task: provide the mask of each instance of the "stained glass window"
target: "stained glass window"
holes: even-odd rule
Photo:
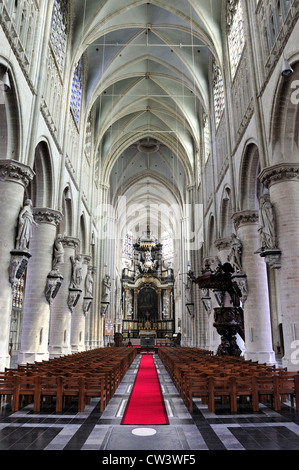
[[[52,28],[50,37],[50,41],[54,54],[56,61],[60,74],[62,74],[64,66],[67,38],[67,0],[55,0],[53,10],[52,24]]]
[[[82,60],[81,58],[75,69],[72,82],[71,100],[70,104],[74,117],[76,123],[79,124],[82,96]]]
[[[228,23],[229,33],[228,38],[231,69],[232,77],[234,77],[245,45],[245,39],[243,19],[243,11],[241,3],[239,0],[228,0]]]
[[[220,67],[216,64],[214,62],[213,69],[213,85],[214,99],[214,103],[215,117],[216,125],[217,127],[219,123],[223,114],[225,108],[224,87],[223,78],[222,73]]]
[[[24,274],[23,274],[19,281],[13,284],[13,295],[12,306],[15,308],[19,308],[21,309],[23,305],[24,287]]]

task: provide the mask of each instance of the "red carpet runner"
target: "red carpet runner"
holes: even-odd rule
[[[139,425],[152,425],[169,424],[160,385],[152,355],[148,354],[142,356],[139,369],[135,381],[123,418],[121,424],[130,425],[128,424]]]

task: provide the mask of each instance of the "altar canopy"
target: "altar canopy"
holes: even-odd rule
[[[175,317],[173,296],[174,278],[170,262],[165,260],[163,256],[163,244],[158,241],[148,227],[147,228],[133,246],[131,258],[127,264],[123,269],[122,276],[123,298],[123,310],[124,314],[123,327],[123,332],[124,338],[171,338],[174,332],[174,321]]]

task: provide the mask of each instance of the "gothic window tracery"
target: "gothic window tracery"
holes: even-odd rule
[[[55,58],[58,69],[61,75],[62,75],[64,67],[67,39],[67,14],[68,4],[67,0],[55,0],[53,10],[52,24],[52,28],[50,38],[50,42]]]
[[[131,260],[133,257],[133,238],[131,233],[127,233],[123,241],[123,245],[122,254],[123,259],[127,260]]]
[[[78,63],[75,69],[72,81],[71,97],[70,106],[76,123],[78,126],[80,116],[82,97],[82,77],[83,75],[82,58],[81,58]]]
[[[213,83],[214,103],[214,107],[216,127],[219,125],[222,116],[225,108],[224,87],[223,78],[221,70],[219,66],[215,63],[213,65]]]
[[[240,0],[228,0],[228,29],[229,31],[228,36],[229,50],[232,78],[234,78],[236,71],[238,67],[245,44],[245,37],[243,19],[243,12],[242,5]]]

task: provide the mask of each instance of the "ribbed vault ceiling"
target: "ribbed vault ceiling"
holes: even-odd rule
[[[125,196],[134,203],[148,201],[164,204],[183,204],[185,200],[185,186],[194,182],[196,153],[200,145],[200,116],[202,109],[209,110],[209,79],[212,56],[221,64],[222,51],[221,34],[221,13],[225,0],[164,0],[147,2],[139,0],[76,0],[73,51],[73,67],[84,52],[86,67],[85,117],[91,110],[93,117],[93,137],[96,144],[96,158],[100,159],[101,181],[110,185],[111,202],[116,203],[117,196]]]

